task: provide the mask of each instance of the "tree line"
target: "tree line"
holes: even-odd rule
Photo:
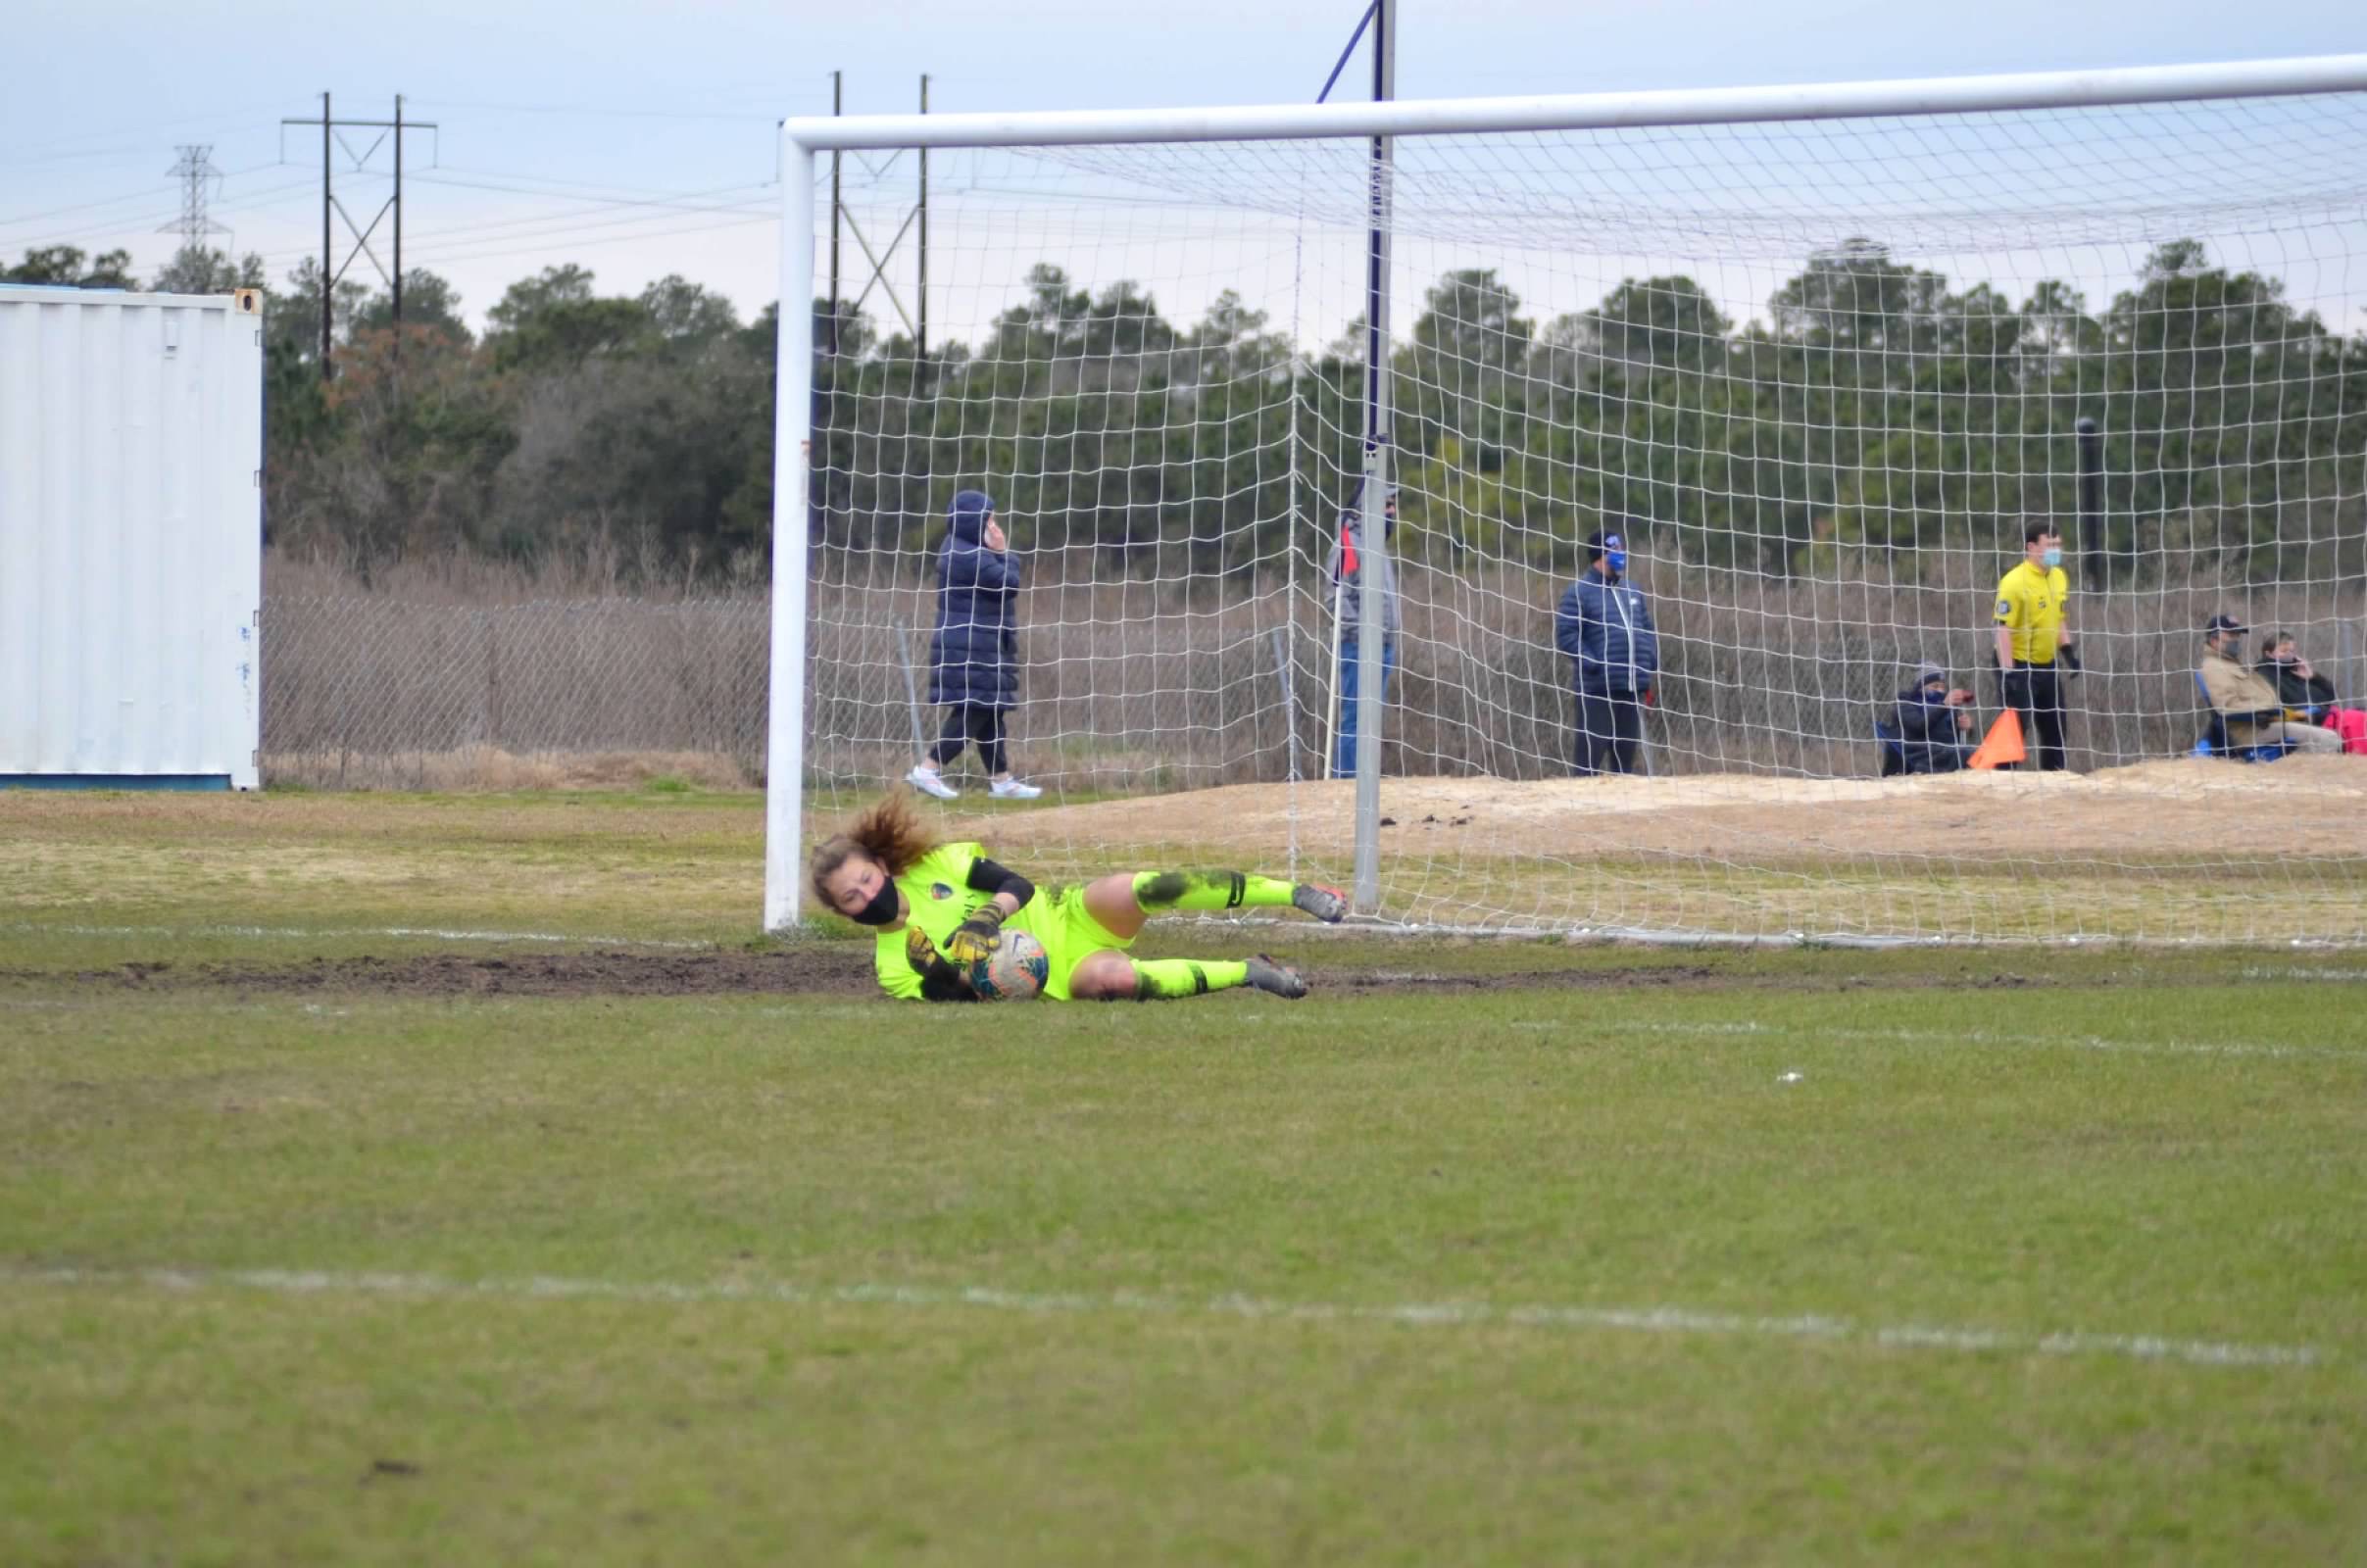
[[[2076,542],[2134,575],[2168,549],[2203,548],[2253,579],[2360,570],[2367,344],[2289,302],[2282,279],[2221,266],[2194,240],[2160,245],[2133,285],[2099,307],[2053,279],[2017,299],[1899,261],[1860,239],[1816,255],[1742,324],[1688,276],[1629,278],[1591,308],[1539,322],[1497,270],[1455,270],[1429,285],[1392,352],[1393,439],[1408,546],[1440,564],[1502,560],[1566,569],[1585,531],[1613,516],[1687,559],[1790,576],[1873,558],[1902,577],[1945,551],[2009,552],[2027,515],[2075,516],[2078,419],[2101,426],[2107,478],[2099,536]],[[531,562],[603,543],[646,570],[762,580],[770,536],[775,308],[743,321],[729,300],[677,276],[613,297],[580,266],[556,266],[512,284],[472,332],[447,280],[411,270],[399,331],[386,290],[336,285],[334,378],[319,374],[319,264],[308,261],[273,289],[258,261],[186,250],[151,283],[183,292],[258,286],[269,293],[267,511],[275,543],[370,570],[393,559],[455,552]],[[1180,325],[1135,281],[1087,288],[1047,263],[977,341],[915,346],[863,314],[815,301],[814,538],[828,551],[926,550],[954,488],[983,482],[1028,546],[1091,550],[1108,573],[1250,570],[1327,525],[1361,471],[1362,323],[1311,353],[1233,292]],[[135,287],[126,257],[57,248],[29,253],[0,280]]]

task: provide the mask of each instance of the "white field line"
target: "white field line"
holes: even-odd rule
[[[2014,1046],[2137,1054],[2186,1054],[2244,1057],[2367,1059],[2367,1053],[2329,1047],[2299,1047],[2266,1043],[2117,1040],[2092,1035],[2016,1034],[1975,1029],[1957,1031],[1892,1029],[1826,1028],[1814,1025],[1775,1025],[1751,1021],[1684,1022],[1622,1021],[1606,1027],[1606,1033],[1666,1035],[1699,1038],[1737,1038],[1787,1041],[1954,1046]],[[1567,1020],[1533,1020],[1507,1025],[1515,1030],[1550,1031],[1586,1028],[1586,1024]]]
[[[584,1299],[666,1303],[755,1302],[800,1306],[844,1304],[970,1309],[1004,1313],[1224,1318],[1280,1322],[1378,1323],[1441,1329],[1504,1327],[1813,1341],[1889,1349],[2107,1357],[2224,1367],[2309,1366],[2332,1360],[2335,1353],[2315,1348],[2079,1331],[2036,1333],[1915,1324],[1881,1325],[1822,1314],[1784,1316],[1724,1313],[1666,1306],[1630,1308],[1493,1304],[1473,1301],[1367,1305],[1279,1300],[1233,1295],[1195,1299],[1130,1293],[1035,1294],[993,1289],[862,1284],[834,1287],[728,1282],[698,1284],[613,1281],[544,1276],[468,1281],[430,1275],[277,1270],[0,1268],[0,1283],[76,1287],[133,1286],[166,1291],[245,1290],[291,1296],[362,1295],[435,1299]]]
[[[151,937],[181,938],[207,936],[252,939],[318,940],[359,937],[375,937],[495,943],[576,944],[669,950],[714,950],[717,945],[712,941],[666,940],[619,935],[465,929],[393,927],[303,928],[218,924],[189,926],[110,926],[14,922],[0,925],[0,931],[29,935],[54,934],[88,937]]]
[[[2245,980],[2287,980],[2356,983],[2367,982],[2367,968],[2320,966],[2295,966],[2278,967],[2246,966],[2240,974]]]

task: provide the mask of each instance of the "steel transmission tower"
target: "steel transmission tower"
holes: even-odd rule
[[[209,234],[231,232],[226,226],[210,220],[207,210],[211,196],[224,176],[211,165],[211,145],[177,145],[178,161],[165,172],[181,180],[181,212],[177,220],[161,226],[158,232],[179,232],[183,251],[203,250]]]

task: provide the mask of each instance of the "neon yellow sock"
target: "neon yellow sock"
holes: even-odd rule
[[[1248,963],[1236,960],[1137,959],[1132,960],[1136,976],[1136,1001],[1179,999],[1236,987],[1246,982]]]
[[[1242,871],[1213,870],[1194,872],[1166,871],[1137,873],[1133,880],[1133,892],[1139,906],[1147,911],[1167,909],[1221,910],[1245,906],[1287,906],[1293,902],[1293,883]]]

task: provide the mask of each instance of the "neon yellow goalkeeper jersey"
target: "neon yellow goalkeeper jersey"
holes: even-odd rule
[[[921,1000],[922,973],[962,924],[993,899],[991,894],[972,891],[967,882],[973,864],[984,856],[983,846],[974,842],[938,846],[894,880],[909,906],[906,929],[880,932],[875,944],[875,969],[884,991],[899,1000]]]

